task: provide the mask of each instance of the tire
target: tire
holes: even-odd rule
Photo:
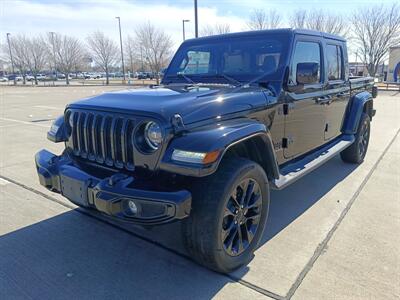
[[[263,169],[255,162],[240,158],[230,158],[224,160],[214,174],[196,181],[191,188],[192,194],[192,208],[191,215],[183,221],[182,232],[185,246],[192,258],[200,264],[208,268],[221,273],[229,273],[246,264],[251,260],[264,231],[267,219],[270,198],[269,194],[268,179]],[[239,201],[243,206],[238,205]]]
[[[349,163],[358,164],[362,163],[367,152],[369,142],[370,132],[370,119],[369,114],[363,113],[355,136],[355,140],[353,144],[341,152],[341,157],[343,161]]]

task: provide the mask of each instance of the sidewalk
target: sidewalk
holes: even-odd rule
[[[400,293],[400,162],[400,139],[398,135],[395,140],[358,196],[325,249],[305,278],[294,295],[293,299],[400,299]]]

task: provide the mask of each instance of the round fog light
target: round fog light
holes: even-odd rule
[[[136,205],[134,201],[130,200],[128,202],[128,206],[130,210],[130,211],[132,214],[136,214],[138,210]]]

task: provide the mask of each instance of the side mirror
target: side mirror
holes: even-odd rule
[[[297,66],[296,78],[297,84],[303,84],[301,85],[307,84],[311,84],[320,82],[319,81],[319,64],[317,63],[298,63]]]

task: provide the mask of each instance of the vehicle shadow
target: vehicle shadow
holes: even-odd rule
[[[0,299],[7,299],[171,299],[212,299],[227,283],[232,282],[229,278],[199,267],[190,261],[163,249],[150,244],[125,232],[118,231],[113,227],[72,210],[4,235],[0,237]]]
[[[19,298],[24,297],[57,299],[70,298],[118,298],[157,299],[161,298],[186,299],[209,299],[219,293],[227,292],[232,295],[231,289],[223,290],[224,286],[232,282],[231,278],[241,277],[249,271],[248,267],[243,268],[230,278],[197,266],[193,262],[175,253],[186,254],[180,236],[180,222],[147,230],[126,224],[116,223],[111,226],[102,221],[111,222],[99,213],[77,211],[70,211],[4,235],[0,237],[0,279],[1,283],[0,298]],[[356,166],[342,163],[338,156],[320,168],[282,191],[272,191],[268,225],[259,247],[268,247],[268,241],[289,225],[317,202],[337,184],[355,170]],[[161,247],[132,235],[137,235],[161,245]],[[86,213],[95,217],[87,217]],[[174,253],[165,249],[172,249]]]
[[[311,207],[333,188],[357,168],[358,165],[343,163],[339,156],[337,156],[324,165],[281,191],[271,191],[271,198],[269,216],[265,233],[261,242],[260,247],[271,239]]]
[[[349,164],[342,162],[340,156],[336,156],[324,165],[307,175],[288,187],[281,191],[271,190],[271,198],[267,226],[259,246],[261,247],[300,216],[317,202],[334,187],[344,179],[357,168],[357,165]],[[131,230],[140,235],[158,242],[165,246],[186,255],[180,235],[180,223],[175,223],[167,225],[156,227],[150,230],[145,230],[127,225],[120,225]]]

